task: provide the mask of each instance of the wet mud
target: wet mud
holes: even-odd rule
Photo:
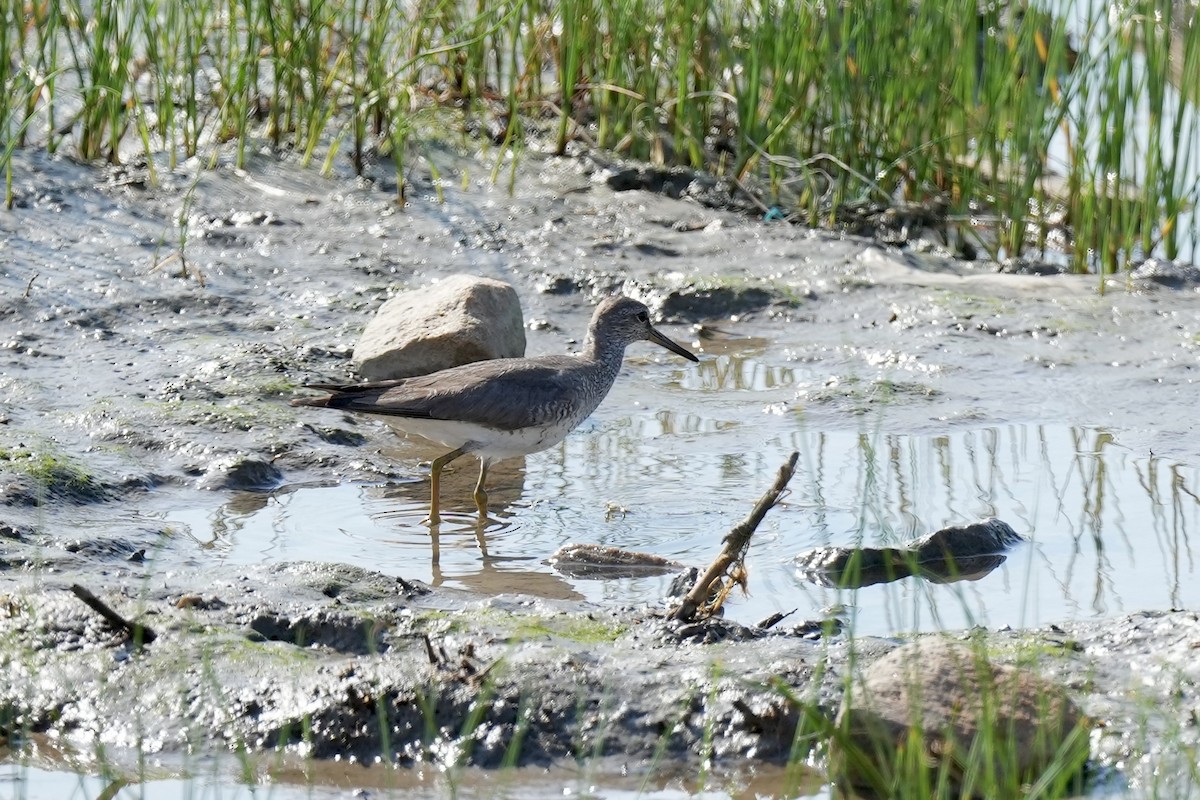
[[[101,171],[43,154],[18,152],[17,207],[0,215],[0,620],[5,671],[0,720],[5,735],[47,731],[78,747],[156,751],[284,747],[315,757],[411,763],[461,758],[483,767],[605,755],[645,764],[659,751],[690,764],[711,746],[715,759],[787,759],[799,717],[780,684],[833,715],[851,652],[862,663],[896,646],[891,639],[847,639],[819,621],[787,620],[765,630],[726,619],[689,627],[665,620],[661,607],[465,593],[336,563],[299,562],[216,572],[188,554],[179,532],[154,516],[219,496],[232,514],[261,507],[273,493],[350,481],[388,481],[424,493],[418,460],[393,458],[374,423],[287,406],[303,382],[351,380],[349,354],[369,315],[393,292],[460,271],[513,283],[524,305],[530,352],[560,352],[577,345],[597,298],[618,290],[648,302],[676,337],[710,357],[731,346],[758,348],[808,375],[785,408],[751,406],[750,414],[802,413],[808,428],[845,427],[885,411],[888,429],[926,434],[980,422],[1050,421],[1110,427],[1128,449],[1200,463],[1195,404],[1200,347],[1200,295],[1188,280],[1058,275],[960,259],[963,247],[908,229],[893,239],[814,231],[757,215],[721,185],[588,159],[527,158],[514,191],[486,182],[487,166],[472,155],[432,152],[445,186],[420,181],[402,210],[384,184],[341,176],[326,178],[277,158],[255,157],[246,168],[160,170],[156,187],[141,168]],[[1200,623],[1192,610],[1154,610],[1108,620],[985,634],[1016,659],[1036,650],[1039,669],[1068,683],[1088,714],[1104,721],[1096,751],[1113,764],[1137,749],[1147,728],[1196,733],[1182,718],[1197,708],[1195,649]],[[76,582],[157,632],[156,641],[139,649],[70,594]],[[746,485],[743,514],[763,487]]]

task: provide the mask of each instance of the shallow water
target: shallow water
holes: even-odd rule
[[[196,800],[242,800],[267,797],[282,800],[339,800],[343,798],[412,798],[416,799],[521,797],[530,800],[603,797],[612,800],[680,800],[684,798],[722,799],[748,797],[826,800],[830,795],[815,772],[767,765],[751,771],[711,774],[701,780],[695,775],[672,775],[667,768],[652,777],[621,769],[616,765],[558,766],[551,768],[512,768],[492,771],[473,768],[444,769],[435,767],[397,769],[335,761],[311,761],[300,764],[260,764],[228,755],[191,758],[186,765],[149,764],[139,772],[110,765],[108,770],[57,768],[64,755],[52,749],[53,758],[41,766],[25,763],[0,763],[0,798],[18,800],[94,800],[100,796],[112,800]]]
[[[1058,424],[947,425],[941,434],[888,433],[886,411],[861,430],[817,428],[793,402],[806,379],[801,370],[721,357],[691,369],[645,360],[633,362],[602,409],[558,447],[501,465],[490,476],[493,519],[480,529],[470,497],[477,466],[464,458],[442,484],[446,519],[434,535],[427,526],[428,482],[416,464],[439,452],[419,440],[404,440],[380,425],[370,437],[414,473],[411,482],[289,487],[276,493],[213,497],[214,504],[151,513],[157,523],[179,533],[160,561],[229,566],[305,559],[342,561],[407,578],[493,594],[519,593],[620,604],[660,602],[672,576],[610,580],[578,579],[560,575],[543,561],[565,543],[594,543],[650,553],[703,566],[717,553],[721,537],[747,513],[792,449],[802,454],[788,497],[760,526],[750,552],[750,596],[735,598],[726,613],[744,623],[795,610],[794,623],[833,612],[852,620],[856,633],[886,635],[975,625],[1024,627],[1059,621],[1103,618],[1137,610],[1200,605],[1200,573],[1191,539],[1200,528],[1200,482],[1196,467],[1129,448],[1111,431]],[[915,577],[852,591],[818,587],[796,575],[793,558],[817,546],[895,546],[926,532],[995,515],[1029,538],[993,573],[943,585]]]

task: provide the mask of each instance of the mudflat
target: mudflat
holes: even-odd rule
[[[589,599],[539,564],[566,541],[525,531],[518,554],[530,562],[514,586],[494,563],[475,586],[363,567],[375,557],[322,521],[304,534],[326,557],[230,564],[219,556],[238,536],[237,521],[292,491],[356,482],[393,484],[424,500],[420,445],[396,452],[382,427],[287,406],[305,380],[350,380],[349,353],[370,315],[392,292],[463,271],[503,279],[517,287],[528,323],[529,353],[564,352],[577,344],[597,299],[617,291],[643,299],[710,364],[690,373],[651,352],[634,352],[592,427],[571,434],[582,449],[613,421],[633,419],[630,437],[653,442],[640,461],[602,452],[588,455],[606,484],[638,501],[609,509],[542,466],[581,456],[575,450],[532,465],[495,494],[515,518],[550,502],[578,541],[620,546],[604,523],[606,512],[654,526],[695,504],[688,464],[733,463],[728,492],[705,528],[690,518],[681,560],[700,564],[715,552],[726,521],[742,516],[792,446],[791,432],[877,430],[923,436],[1003,424],[1043,423],[1103,430],[1114,446],[1184,475],[1183,514],[1195,516],[1200,295],[1189,282],[1003,273],[993,263],[954,260],[931,234],[906,248],[764,220],[709,198],[669,197],[609,182],[610,168],[586,158],[527,158],[512,190],[480,180],[489,170],[472,156],[440,154],[441,194],[419,180],[402,209],[387,186],[346,176],[327,178],[278,158],[257,157],[244,169],[160,171],[156,187],[141,169],[100,170],[34,152],[16,152],[16,208],[0,214],[0,580],[3,656],[11,678],[0,690],[12,726],[57,734],[76,747],[158,752],[283,746],[320,758],[428,760],[434,737],[450,743],[487,692],[468,758],[474,765],[537,764],[587,753],[648,762],[672,729],[664,754],[689,764],[717,730],[717,758],[786,759],[798,716],[770,682],[778,679],[833,713],[848,652],[865,661],[895,646],[893,639],[822,637],[787,621],[766,633],[735,619],[698,630],[662,620],[662,603]],[[1078,691],[1086,712],[1106,720],[1099,753],[1116,762],[1146,745],[1129,738],[1149,707],[1164,727],[1196,705],[1196,612],[1163,607],[1063,615],[1058,623],[990,633],[1000,651],[1040,646],[1039,667]],[[68,591],[78,583],[158,634],[139,651]],[[183,531],[168,520],[183,508],[206,508],[208,529]],[[779,525],[805,526],[820,508],[779,508]],[[517,754],[506,750],[519,727],[524,741]]]

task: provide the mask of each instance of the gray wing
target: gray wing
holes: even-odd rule
[[[332,392],[331,396],[304,403],[370,414],[473,422],[504,430],[514,430],[565,418],[588,399],[590,385],[584,360],[569,356],[549,356],[535,359],[505,359],[477,362],[427,375],[393,381],[346,386],[314,385]]]

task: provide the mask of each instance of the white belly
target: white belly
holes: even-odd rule
[[[453,449],[469,444],[468,451],[484,459],[493,460],[517,457],[542,450],[561,442],[565,437],[581,420],[566,420],[547,427],[534,427],[511,431],[499,430],[468,422],[400,417],[383,417],[384,421],[395,429],[404,433],[413,434]]]

